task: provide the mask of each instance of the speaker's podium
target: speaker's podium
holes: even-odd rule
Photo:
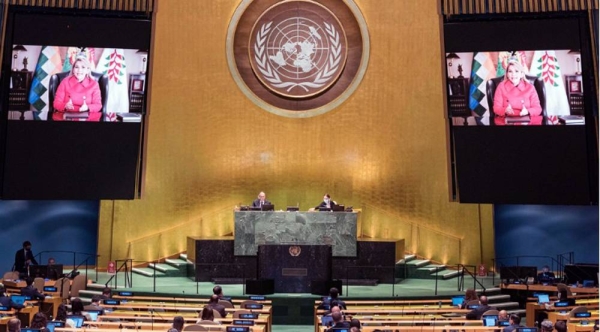
[[[310,293],[317,289],[321,293],[331,282],[332,268],[332,248],[328,245],[304,245],[296,244],[284,245],[281,244],[277,245],[260,245],[258,248],[258,275],[260,280],[273,280],[274,290],[277,293]]]

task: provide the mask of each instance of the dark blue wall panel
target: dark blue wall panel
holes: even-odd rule
[[[0,271],[3,273],[10,270],[14,262],[14,253],[22,247],[22,242],[28,240],[32,242],[32,248],[34,255],[44,251],[71,251],[95,254],[97,250],[99,201],[0,201],[0,229],[2,234],[0,242]],[[56,258],[57,262],[67,265],[73,265],[73,254],[54,253],[52,254],[43,254],[41,264],[45,264],[50,255]],[[77,265],[87,257],[79,253],[76,257]],[[91,259],[93,265],[95,260]]]
[[[495,215],[495,246],[497,258],[526,255],[541,256],[551,256],[555,258],[557,254],[574,251],[576,263],[591,263],[598,264],[599,258],[599,211],[598,206],[559,206],[537,205],[496,205],[494,209]],[[551,260],[535,259],[520,259],[520,265],[528,265],[541,267],[546,264],[551,266]],[[502,260],[505,265],[512,265],[516,263],[514,259]]]

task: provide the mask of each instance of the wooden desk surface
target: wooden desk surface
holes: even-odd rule
[[[412,332],[435,331],[439,331],[441,332],[449,330],[447,326],[387,326],[364,326],[361,328],[361,332],[372,332],[376,330],[391,331]],[[462,326],[456,330],[465,331],[500,331],[503,330],[499,327],[470,326],[469,326]],[[325,332],[327,328],[320,326],[317,331],[321,332]]]
[[[553,322],[553,324],[557,322],[559,320],[564,320],[568,322],[569,323],[577,323],[583,321],[590,321],[592,326],[593,324],[594,326],[593,322],[599,318],[598,310],[591,310],[590,309],[591,317],[582,318],[576,317],[571,317],[573,318],[568,317],[570,316],[568,312],[566,313],[556,312],[548,312],[548,319]]]
[[[136,302],[147,302],[151,303],[155,302],[166,303],[199,303],[204,304],[208,303],[209,297],[203,298],[177,297],[155,296],[127,296],[113,295],[112,298],[114,299],[125,300],[129,303]],[[243,299],[239,299],[233,298],[232,301],[234,305],[246,301],[250,300],[249,298]],[[272,301],[269,299],[264,300],[254,301],[263,304],[272,304]]]
[[[589,322],[591,323],[586,325],[582,325],[579,323],[568,323],[567,326],[567,330],[570,332],[589,332],[594,331],[594,322]]]
[[[544,305],[537,304],[536,302],[526,302],[526,326],[534,326],[538,310],[539,311],[557,312],[564,311],[569,311],[577,306],[583,305],[589,308],[594,309],[599,307],[599,299],[587,299],[583,300],[576,300],[576,306],[562,307],[555,307],[551,306],[548,308]]]
[[[159,309],[163,311],[182,312],[190,311],[193,312],[201,311],[204,305],[190,306],[189,304],[187,305],[176,306],[170,305],[165,306],[165,305],[159,303],[143,304],[136,304],[138,303],[131,304],[128,302],[127,304],[113,305],[103,305],[103,307],[108,308],[112,308],[115,310],[135,310],[139,311],[142,310],[146,311],[149,309]],[[230,308],[226,308],[226,311],[231,313],[240,310],[248,310],[253,312],[264,313],[271,313],[272,309],[272,305],[264,305],[262,309],[250,309]]]
[[[55,331],[60,332],[111,332],[120,331],[119,327],[113,328],[105,328],[89,327],[84,328],[55,328]],[[155,326],[139,326],[138,329],[149,330],[153,330],[164,331],[168,330],[171,326],[171,324],[162,325],[160,326],[155,324]],[[210,331],[225,331],[227,326],[221,325],[202,325]],[[264,327],[262,326],[250,326],[250,330],[253,332],[265,332]]]
[[[161,323],[131,322],[87,322],[86,320],[85,324],[87,324],[88,328],[105,329],[120,330],[124,328],[139,330],[159,330],[166,331],[172,326],[172,322],[168,323]],[[258,325],[251,326],[254,331],[259,331],[261,332],[266,331],[266,325],[256,324]],[[198,324],[207,327],[222,327],[223,330],[227,325],[214,325]],[[185,324],[188,325],[196,325],[195,323],[193,324]]]
[[[536,284],[532,285],[518,284],[510,284],[506,285],[501,283],[501,289],[506,289],[530,291],[535,292],[539,291],[548,292],[557,292],[557,287],[552,285],[544,285]],[[572,293],[598,293],[598,288],[571,287],[569,287]]]
[[[459,309],[454,307],[445,309],[445,308],[414,309],[410,308],[395,308],[385,307],[377,308],[373,307],[357,308],[352,307],[345,310],[343,310],[344,314],[385,314],[408,315],[415,314],[419,315],[428,314],[438,314],[449,313],[466,314],[472,310],[466,309]],[[329,311],[323,310],[315,310],[315,314],[320,315],[326,314]]]

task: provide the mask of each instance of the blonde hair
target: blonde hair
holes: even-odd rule
[[[73,63],[71,68],[69,76],[74,76],[74,72],[75,66],[78,62],[81,62],[88,70],[87,74],[86,72],[86,77],[91,78],[91,65],[89,61],[86,57],[82,57],[78,56]]]
[[[516,61],[509,61],[505,70],[504,80],[508,80],[508,76],[509,68],[512,66],[517,67],[515,68],[521,72],[521,80],[524,80],[524,75],[525,75],[523,66],[520,62]]]

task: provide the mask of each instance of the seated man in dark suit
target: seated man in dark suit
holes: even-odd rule
[[[101,295],[100,296],[101,300],[104,300],[112,298],[112,292],[111,288],[107,287],[106,286],[103,290]]]
[[[345,321],[344,322],[343,316],[341,312],[333,312],[331,316],[332,316],[333,321],[334,325],[333,324],[332,328],[327,330],[328,332],[335,328],[350,328],[350,326],[349,322]]]
[[[539,273],[537,277],[538,283],[546,284],[550,284],[554,282],[555,278],[555,274],[553,272],[549,271],[549,267],[548,266],[544,266],[541,273]]]
[[[509,323],[510,325],[504,328],[503,331],[504,332],[511,332],[517,329],[520,325],[520,316],[519,316],[515,314],[511,314],[509,318]]]
[[[226,298],[223,293],[222,287],[217,285],[218,286],[214,286],[213,290],[213,294],[218,296],[219,300],[222,301],[226,301],[232,303],[233,303],[230,298]]]
[[[31,297],[32,300],[43,300],[45,297],[45,295],[39,292],[38,289],[33,286],[33,278],[29,277],[28,277],[24,280],[26,280],[26,287],[22,288],[21,289],[21,295],[27,296]]]
[[[318,309],[324,309],[329,308],[330,311],[332,306],[337,306],[341,308],[339,309],[346,309],[346,307],[345,302],[339,299],[339,292],[337,288],[333,287],[332,287],[329,294],[329,298],[324,300],[320,305],[319,303]]]
[[[0,306],[8,307],[10,309],[14,309],[19,310],[23,308],[24,308],[24,306],[13,302],[10,297],[6,296],[4,286],[0,285]]]
[[[222,318],[226,318],[227,313],[224,306],[218,303],[219,299],[218,295],[213,294],[210,299],[209,302],[205,307],[216,311],[220,314]]]
[[[482,317],[483,313],[489,310],[495,310],[495,308],[488,305],[488,300],[486,296],[481,296],[479,300],[480,302],[480,306],[475,309],[474,309],[466,315],[466,319],[471,320],[480,320]]]
[[[104,315],[104,309],[101,305],[100,307],[100,301],[102,301],[102,299],[100,295],[94,295],[91,300],[91,303],[88,305],[84,306],[84,310],[87,311],[91,311],[89,310],[95,311],[99,311],[100,316],[101,315]]]
[[[266,199],[266,195],[263,191],[258,194],[258,198],[252,202],[252,207],[261,207],[264,205],[271,205],[271,202],[267,200]]]

